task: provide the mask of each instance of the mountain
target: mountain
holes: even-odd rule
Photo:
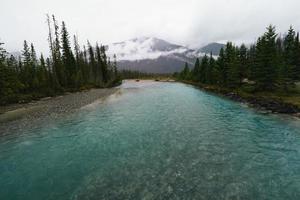
[[[139,38],[136,38],[129,40],[108,45],[107,46],[107,51],[109,56],[113,56],[113,54],[116,54],[118,63],[118,68],[122,70],[123,69],[135,70],[150,73],[172,73],[180,71],[183,69],[185,62],[187,62],[191,68],[192,67],[197,57],[200,58],[204,56],[206,52],[203,52],[201,49],[197,50],[191,49],[187,47],[175,44],[170,43],[164,40],[153,37],[143,37]]]
[[[214,55],[219,55],[220,50],[225,47],[225,45],[220,43],[211,43],[201,48],[200,49],[199,51],[203,53],[209,54],[212,53]]]

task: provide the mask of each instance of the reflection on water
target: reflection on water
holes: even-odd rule
[[[78,112],[59,120],[49,122],[41,127],[32,130],[24,129],[19,131],[23,137],[2,138],[0,145],[0,199],[38,199],[188,199],[300,199],[300,121],[287,117],[261,114],[240,104],[205,93],[190,86],[178,83],[136,82],[132,81],[122,84],[119,92],[104,100],[82,108]]]

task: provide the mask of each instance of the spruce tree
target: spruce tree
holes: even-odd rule
[[[58,65],[57,57],[55,49],[55,45],[52,33],[51,22],[50,17],[47,13],[47,17],[48,35],[48,39],[50,51],[50,58],[47,58],[46,63],[47,67],[49,72],[51,72],[49,75],[49,80],[54,90],[59,90],[61,86],[60,85],[58,78],[57,71],[58,73],[59,69],[57,69]]]
[[[295,58],[296,58],[295,53],[296,55],[296,43],[295,36],[296,34],[294,30],[291,26],[288,32],[288,33],[284,39],[283,44],[284,45],[283,49],[284,64],[282,72],[284,73],[282,77],[283,77],[285,84],[285,89],[287,89],[287,87],[293,85],[294,81],[297,79],[296,76],[296,62],[297,62]]]
[[[57,77],[58,83],[58,87],[61,86],[65,87],[67,84],[67,82],[65,74],[65,69],[62,62],[61,55],[61,46],[60,41],[59,28],[58,24],[54,15],[52,15],[53,24],[54,28],[54,36],[55,36],[53,44],[53,64],[55,71],[56,69],[55,73]]]
[[[194,68],[192,74],[193,72],[193,80],[196,81],[200,81],[200,63],[199,58],[197,58],[195,63]]]
[[[219,72],[220,76],[219,75],[220,79],[219,84],[225,86],[227,85],[228,71],[225,65],[225,55],[224,48],[221,48],[219,56],[217,62],[217,71]]]
[[[202,58],[200,68],[200,82],[203,83],[207,83],[207,72],[209,65],[209,60],[207,55],[205,54],[206,55]]]
[[[89,71],[90,77],[90,82],[94,84],[96,83],[96,70],[97,66],[96,65],[95,54],[93,48],[90,43],[91,42],[87,41],[88,47],[89,58],[90,72]]]
[[[37,76],[37,70],[38,72],[37,65],[38,65],[36,52],[34,46],[32,42],[31,45],[30,49],[31,63],[31,70],[32,84],[32,88],[35,89],[39,89],[40,84]]]
[[[180,74],[180,78],[183,80],[188,80],[190,75],[189,67],[187,62],[186,61],[185,66],[181,73]]]
[[[114,61],[113,59],[113,68],[114,78],[117,78],[118,77],[117,62],[117,58],[115,53],[113,56]]]
[[[97,60],[96,75],[97,77],[96,82],[99,87],[102,83],[103,79],[103,69],[102,69],[104,64],[102,60],[101,51],[99,46],[97,42],[96,47],[96,54]]]
[[[238,55],[239,57],[239,65],[238,70],[239,85],[241,85],[244,78],[248,78],[248,72],[249,74],[248,67],[248,61],[247,54],[248,54],[246,46],[243,43],[239,49]]]
[[[227,82],[226,86],[229,87],[234,88],[238,86],[239,86],[240,80],[241,78],[239,77],[240,73],[241,70],[239,68],[240,66],[238,58],[238,49],[230,42],[228,42],[226,46],[225,53],[225,68],[228,74]]]
[[[296,81],[300,81],[300,44],[299,33],[297,33],[295,40],[295,55],[294,53],[295,59],[294,57],[296,67],[295,68],[295,74],[294,74],[295,76],[294,77]]]
[[[102,71],[103,79],[104,83],[107,83],[109,79],[108,67],[108,63],[106,53],[105,47],[101,45],[100,49],[101,53],[101,56],[103,64]]]
[[[28,91],[28,90],[32,89],[32,79],[33,81],[32,72],[32,62],[31,58],[30,49],[26,40],[24,40],[23,50],[22,53],[23,67],[23,71],[21,73],[21,81],[24,85],[24,89]]]
[[[5,43],[0,42],[0,105],[5,104],[11,102],[17,102],[18,100],[18,96],[19,90],[22,86],[20,82],[14,69],[7,65],[6,56],[7,58],[7,53],[5,49],[1,46]]]
[[[62,60],[65,71],[65,74],[68,88],[69,87],[75,87],[76,83],[76,69],[75,60],[70,44],[69,38],[69,34],[66,27],[64,20],[62,23],[61,33],[62,55]]]
[[[256,47],[256,56],[254,70],[254,76],[253,76],[258,90],[272,90],[275,88],[277,79],[278,65],[278,59],[276,45],[276,39],[277,35],[275,31],[275,27],[271,25],[270,25],[264,35],[258,39]]]
[[[207,83],[210,84],[215,84],[216,82],[216,78],[218,77],[216,69],[216,63],[214,58],[213,57],[212,52],[210,55],[209,61],[209,65],[207,73]]]

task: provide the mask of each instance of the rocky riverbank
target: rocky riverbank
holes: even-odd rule
[[[246,103],[256,108],[263,110],[269,111],[273,113],[289,114],[300,118],[300,108],[296,105],[289,103],[285,102],[279,98],[268,98],[261,96],[258,95],[241,93],[227,89],[218,87],[202,85],[197,83],[183,81],[184,83],[193,85],[207,91],[222,95],[232,100],[244,103]]]
[[[0,135],[9,131],[13,129],[17,129],[23,126],[27,126],[33,124],[37,124],[39,121],[47,119],[54,119],[63,115],[74,111],[84,106],[92,103],[99,99],[107,97],[116,92],[119,88],[110,88],[106,89],[93,89],[86,91],[73,93],[69,93],[62,96],[44,98],[38,101],[34,101],[30,103],[24,104],[18,104],[0,107]]]

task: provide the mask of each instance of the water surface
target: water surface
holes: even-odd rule
[[[262,114],[246,106],[202,91],[190,86],[178,83],[136,82],[125,82],[118,93],[103,101],[99,101],[85,107],[76,112],[58,120],[48,121],[34,128],[25,128],[0,139],[0,199],[36,200],[47,199],[51,200],[80,199],[227,199],[300,199],[300,121],[289,117]]]

